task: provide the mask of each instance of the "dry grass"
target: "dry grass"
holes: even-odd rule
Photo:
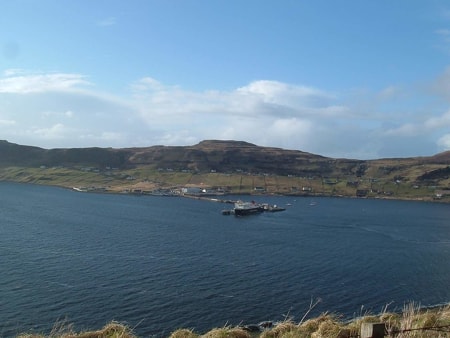
[[[251,338],[250,334],[246,331],[240,328],[236,328],[227,327],[223,328],[220,328],[214,329],[201,336],[203,338]]]
[[[450,337],[450,305],[436,309],[421,309],[419,304],[411,303],[405,305],[401,316],[394,317],[386,323],[387,331],[399,338],[409,338],[418,337],[423,338],[446,337]]]
[[[127,326],[123,324],[115,322],[112,322],[104,326],[101,330],[84,332],[79,333],[75,333],[73,329],[73,324],[68,324],[65,320],[56,323],[53,328],[49,335],[35,334],[23,334],[18,336],[18,338],[136,338],[131,329]]]
[[[385,323],[387,331],[390,333],[389,337],[404,338],[450,338],[450,305],[436,309],[421,309],[420,305],[415,303],[406,304],[401,314],[389,312],[385,311],[379,315],[370,315],[366,314],[350,322],[344,323],[338,316],[327,314],[323,314],[316,318],[310,319],[304,322],[297,324],[291,321],[283,322],[275,326],[275,327],[260,334],[259,338],[332,338],[330,337],[345,338],[358,337],[360,333],[362,323]]]
[[[250,333],[239,327],[231,327],[215,328],[202,335],[196,333],[192,330],[186,329],[180,329],[173,332],[168,338],[332,338],[347,338],[358,337],[360,332],[362,323],[384,323],[389,334],[385,337],[408,338],[450,338],[450,305],[434,309],[421,309],[420,304],[411,303],[404,306],[402,313],[393,313],[385,311],[379,315],[366,315],[356,318],[350,322],[343,322],[338,316],[325,313],[315,318],[304,321],[304,317],[298,324],[291,319],[278,323],[272,328],[256,333]],[[49,335],[29,334],[21,334],[16,338],[138,338],[128,326],[113,321],[100,330],[87,332],[75,333],[72,325],[63,320],[54,325]]]
[[[191,330],[185,329],[178,329],[171,334],[169,338],[196,338],[200,336]]]
[[[269,330],[262,333],[260,337],[263,338],[274,338],[285,337],[292,334],[293,333],[297,331],[298,327],[295,323],[289,320],[285,321],[278,324],[273,328]]]

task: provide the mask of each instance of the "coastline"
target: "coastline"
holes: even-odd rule
[[[79,186],[74,186],[57,184],[53,184],[46,182],[25,182],[21,180],[0,179],[0,182],[55,187],[70,190],[81,193],[102,194],[124,194],[138,196],[181,197],[222,203],[226,203],[230,200],[223,200],[216,197],[231,196],[264,196],[262,197],[279,196],[301,198],[324,198],[322,197],[333,198],[360,199],[372,199],[419,202],[434,203],[439,203],[450,204],[450,198],[438,199],[431,196],[416,197],[402,196],[368,196],[360,197],[353,195],[332,194],[322,193],[313,193],[303,194],[276,192],[264,193],[240,192],[234,192],[215,194],[204,194],[200,193],[196,194],[182,193],[159,193],[159,187],[155,193],[154,191],[137,190],[132,187],[120,187],[123,189],[111,189],[107,187],[100,187],[92,186],[86,189],[83,185]],[[174,187],[175,190],[180,191],[184,187]]]
[[[6,167],[0,168],[0,181],[5,181],[55,186],[72,189],[79,192],[112,193],[143,195],[172,196],[213,197],[225,195],[254,196],[269,196],[273,195],[299,197],[336,197],[385,199],[450,203],[450,192],[449,179],[437,182],[416,182],[417,172],[413,175],[399,177],[381,176],[377,178],[371,177],[362,177],[345,175],[332,177],[315,176],[305,177],[292,175],[256,174],[245,172],[224,173],[218,172],[199,172],[151,169],[145,166],[128,169],[104,169],[68,167],[42,167]]]

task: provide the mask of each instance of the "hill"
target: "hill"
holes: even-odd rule
[[[110,148],[96,148],[44,149],[36,147],[19,145],[0,140],[0,179],[23,182],[49,184],[64,186],[90,186],[113,191],[124,190],[135,191],[163,189],[185,186],[200,186],[235,193],[253,193],[258,192],[303,195],[322,195],[450,200],[450,151],[427,157],[367,160],[349,159],[335,159],[296,150],[289,150],[271,147],[263,147],[241,141],[231,141],[207,140],[192,146],[153,146],[149,147],[116,149]]]
[[[333,170],[329,160],[324,157],[299,151],[285,150],[279,148],[263,147],[240,141],[221,141],[211,140],[202,142],[193,146],[154,146],[142,148],[129,148],[123,149],[97,148],[45,149],[29,146],[23,146],[0,140],[0,167],[73,166],[85,166],[101,168],[108,166],[122,169],[140,166],[147,166],[153,168],[170,168],[177,171],[182,170],[191,170],[197,172],[207,172],[214,171],[228,172],[238,170],[249,172],[259,172],[284,175],[289,174],[304,175],[329,172]]]

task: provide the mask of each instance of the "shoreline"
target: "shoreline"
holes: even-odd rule
[[[78,167],[50,167],[43,166],[39,167],[6,167],[0,168],[0,181],[4,181],[45,185],[67,188],[82,192],[113,193],[144,195],[171,196],[214,197],[226,195],[251,196],[284,196],[317,198],[324,197],[365,198],[374,199],[442,202],[450,204],[450,178],[437,181],[417,181],[417,172],[385,176],[378,172],[370,172],[370,176],[361,177],[348,174],[336,173],[332,176],[306,176],[263,174],[244,172],[200,172],[152,169],[145,166],[139,166],[127,169],[101,169]]]
[[[318,300],[314,303],[312,302],[299,322],[295,321],[291,318],[287,317],[282,321],[275,322],[271,321],[265,321],[255,324],[240,324],[236,326],[228,325],[217,328],[212,328],[202,334],[190,328],[179,328],[166,335],[159,333],[152,333],[151,337],[188,338],[221,338],[225,337],[244,338],[306,337],[322,338],[335,337],[344,338],[361,337],[364,331],[378,327],[382,327],[384,336],[395,336],[415,332],[419,333],[410,337],[450,337],[450,303],[439,306],[429,307],[423,307],[418,303],[413,302],[405,303],[400,311],[387,311],[388,304],[379,314],[365,313],[346,321],[341,318],[339,314],[326,312],[315,317],[309,318],[309,314],[320,301]],[[74,325],[66,319],[63,321],[55,323],[53,328],[49,334],[42,333],[19,333],[14,337],[21,338],[107,338],[111,337],[118,338],[137,338],[140,336],[133,332],[140,326],[131,327],[127,324],[115,321],[106,324],[102,329],[77,332],[73,329]]]
[[[69,185],[52,184],[37,182],[24,182],[17,180],[0,179],[0,182],[40,186],[55,187],[81,193],[100,194],[131,195],[138,196],[161,197],[178,197],[195,199],[215,202],[226,203],[226,200],[222,201],[214,197],[225,196],[259,196],[264,197],[277,196],[284,197],[307,198],[337,198],[356,199],[406,201],[415,202],[435,203],[450,204],[450,198],[449,200],[420,197],[409,197],[401,196],[397,197],[387,196],[371,196],[361,197],[350,195],[337,195],[321,193],[298,194],[292,193],[286,193],[274,192],[268,193],[234,192],[214,195],[214,194],[203,195],[199,194],[162,194],[147,192],[138,192],[130,190],[110,190],[107,188],[93,188],[84,190],[82,187],[68,186]],[[179,186],[177,189],[181,189]]]

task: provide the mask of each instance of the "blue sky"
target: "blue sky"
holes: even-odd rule
[[[0,139],[47,148],[82,147],[128,147],[157,145],[191,145],[205,139],[229,139],[249,141],[258,145],[301,150],[327,156],[365,159],[387,157],[427,156],[450,149],[450,5],[449,1],[387,0],[372,1],[366,0],[329,1],[319,0],[108,0],[9,0],[0,2]]]

